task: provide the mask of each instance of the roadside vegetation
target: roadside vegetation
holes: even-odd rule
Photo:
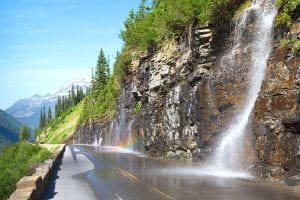
[[[24,141],[18,143],[10,145],[3,150],[0,155],[0,200],[8,199],[9,195],[16,189],[15,185],[19,179],[26,175],[30,175],[30,169],[45,160],[50,157],[50,152],[45,149],[35,145],[29,144]]]

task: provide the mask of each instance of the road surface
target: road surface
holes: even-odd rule
[[[246,178],[235,178],[228,176],[231,174],[219,174],[223,176],[214,176],[214,172],[200,167],[196,164],[190,163],[183,163],[149,158],[136,154],[114,151],[97,147],[79,146],[67,146],[60,166],[58,166],[52,181],[42,199],[62,199],[83,200],[92,199],[115,200],[146,200],[167,199],[171,200],[175,199],[194,200],[253,200],[300,200],[300,197],[292,193],[288,192],[286,188],[273,186],[271,187]]]

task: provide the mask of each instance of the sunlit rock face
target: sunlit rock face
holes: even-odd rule
[[[207,162],[210,162],[221,137],[222,132],[226,129],[232,118],[241,108],[244,101],[247,87],[250,81],[247,76],[249,69],[247,62],[249,59],[248,52],[233,52],[233,56],[238,57],[239,63],[230,64],[231,58],[225,57],[234,39],[234,24],[226,24],[222,27],[192,27],[183,34],[177,43],[162,47],[154,54],[143,59],[135,72],[138,79],[133,83],[136,87],[141,97],[143,107],[141,115],[143,119],[141,125],[145,137],[144,142],[144,149],[146,153],[152,156],[159,156],[177,159],[188,159]],[[254,150],[254,138],[251,134],[246,137],[247,142],[241,142],[241,146],[246,150],[247,158],[243,159],[245,166],[253,165],[255,159]]]
[[[138,60],[133,62],[133,67],[127,71],[123,89],[120,94],[116,118],[111,121],[100,120],[92,122],[79,128],[74,141],[78,143],[78,137],[86,143],[98,143],[109,145],[120,145],[125,146],[130,143],[133,149],[138,150],[150,156],[176,159],[193,160],[203,162],[210,162],[224,130],[228,125],[235,114],[239,112],[245,99],[246,89],[251,80],[246,77],[248,70],[249,52],[245,51],[235,55],[239,57],[240,63],[230,70],[223,70],[229,60],[222,59],[232,44],[234,36],[234,23],[229,23],[216,27],[204,27],[190,26],[176,41],[165,44]],[[269,59],[263,84],[254,108],[250,117],[244,141],[239,142],[244,150],[244,157],[241,162],[245,168],[250,168],[257,176],[279,178],[293,176],[300,170],[300,146],[299,123],[300,107],[299,103],[300,71],[300,64],[299,55],[292,56],[288,49],[279,47],[279,33],[275,32],[274,48]],[[141,108],[137,109],[137,102],[141,102]],[[251,34],[251,25],[249,31],[244,34]]]
[[[238,112],[245,100],[246,87],[250,80],[246,80],[248,52],[236,55],[240,57],[240,67],[229,71],[223,71],[224,63],[220,62],[221,58],[227,51],[234,35],[232,27],[227,29],[223,27],[211,30],[206,27],[192,27],[191,32],[184,33],[178,43],[163,47],[154,54],[144,58],[140,62],[139,67],[134,70],[131,75],[135,80],[129,83],[135,87],[140,95],[136,101],[142,101],[142,112],[138,114],[139,128],[137,132],[144,137],[143,149],[148,155],[164,157],[175,159],[190,159],[209,162],[223,131],[227,126],[234,114]],[[293,174],[300,168],[299,163],[299,119],[294,117],[299,116],[299,55],[291,56],[288,49],[279,47],[278,40],[274,40],[274,48],[268,62],[265,79],[254,109],[250,118],[246,136],[243,145],[244,151],[244,166],[250,168],[259,176],[279,178]],[[217,34],[222,32],[222,38]],[[276,31],[274,37],[279,37]]]
[[[210,79],[212,75],[212,69],[216,60],[213,45],[213,34],[211,29],[207,27],[197,27],[191,26],[181,37],[178,42],[171,43],[163,47],[155,53],[144,59],[140,64],[136,72],[137,80],[133,83],[136,87],[140,94],[140,99],[142,103],[142,111],[139,115],[142,117],[141,128],[143,129],[144,141],[144,151],[151,156],[157,156],[175,159],[195,159],[199,160],[205,154],[211,152],[209,144],[213,142],[212,137],[215,133],[212,121],[216,120],[213,115],[215,109],[213,103],[214,97],[211,93]]]

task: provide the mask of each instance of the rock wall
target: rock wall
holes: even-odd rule
[[[55,152],[50,159],[49,159],[45,161],[34,169],[34,173],[28,176],[25,176],[18,181],[16,185],[16,190],[10,195],[9,200],[37,200],[41,199],[41,198],[43,194],[46,190],[51,179],[51,177],[55,170],[55,167],[60,164],[59,163],[64,153],[65,149],[65,145],[52,145],[46,144],[48,145],[41,145],[42,147],[50,149],[57,148]]]
[[[277,177],[294,175],[300,172],[300,105],[300,61],[299,52],[293,55],[288,47],[281,47],[280,42],[280,38],[284,37],[300,38],[300,21],[294,23],[290,31],[283,34],[278,31],[274,45],[274,49],[269,59],[265,80],[255,107],[253,121],[252,125],[255,131],[254,133],[256,138],[255,146],[256,148],[258,174],[263,177]]]
[[[101,138],[102,144],[117,144],[130,136],[136,144],[134,148],[150,156],[177,159],[186,159],[204,162],[210,160],[222,132],[226,127],[234,114],[239,110],[244,99],[247,82],[244,77],[243,67],[224,72],[222,67],[226,61],[220,59],[226,52],[233,40],[233,25],[229,23],[216,27],[206,27],[190,26],[176,41],[163,43],[160,48],[143,57],[137,62],[133,62],[133,67],[127,71],[126,78],[119,100],[118,113],[115,120],[107,122],[94,121],[79,128],[74,139],[75,143],[93,143]],[[300,135],[299,124],[300,108],[299,104],[300,98],[299,92],[300,82],[300,64],[299,53],[292,56],[289,49],[280,47],[279,40],[283,34],[279,30],[275,36],[274,49],[269,60],[265,81],[253,112],[245,144],[241,147],[246,149],[247,154],[245,166],[250,166],[260,177],[272,177],[277,178],[294,176],[300,169]],[[290,34],[299,38],[299,23],[295,23]],[[239,64],[243,66],[247,61],[247,51],[242,56],[245,60]],[[139,101],[141,105],[141,111],[135,109]]]

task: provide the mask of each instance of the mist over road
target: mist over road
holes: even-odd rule
[[[270,187],[260,183],[241,178],[232,178],[225,174],[224,177],[218,176],[213,176],[214,172],[201,168],[197,163],[187,163],[149,158],[136,154],[125,152],[119,152],[97,147],[79,146],[67,146],[66,151],[53,179],[44,196],[43,199],[74,199],[133,200],[174,199],[187,199],[191,200],[195,199],[212,200],[264,200],[268,199],[281,200],[299,200],[300,198],[289,192],[284,188],[274,186]]]

